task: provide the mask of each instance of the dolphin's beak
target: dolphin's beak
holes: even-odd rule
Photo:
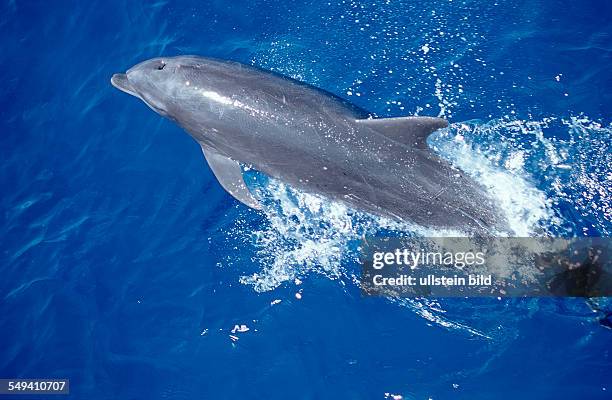
[[[133,96],[140,97],[134,90],[126,74],[119,73],[113,75],[111,79],[112,85],[118,89]]]

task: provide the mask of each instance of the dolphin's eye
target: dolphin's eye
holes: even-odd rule
[[[166,65],[164,62],[162,62],[157,66],[157,70],[163,70]]]

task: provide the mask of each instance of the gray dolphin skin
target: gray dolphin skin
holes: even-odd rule
[[[110,81],[115,87],[142,100],[157,113],[176,122],[198,142],[210,167],[221,185],[238,200],[253,208],[260,209],[260,204],[244,183],[240,164],[248,166],[304,192],[316,194],[341,202],[354,209],[428,227],[457,229],[466,232],[488,232],[504,223],[501,214],[481,186],[431,151],[425,141],[429,134],[448,125],[444,119],[429,117],[371,118],[367,112],[332,94],[289,78],[254,67],[234,62],[195,56],[179,56],[152,59],[136,65],[123,74],[115,74]]]

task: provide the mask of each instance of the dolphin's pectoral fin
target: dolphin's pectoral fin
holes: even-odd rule
[[[239,163],[224,156],[219,154],[215,150],[202,146],[202,150],[209,165],[215,176],[223,188],[239,201],[248,206],[255,209],[261,209],[261,205],[253,195],[245,184]]]
[[[437,130],[448,126],[448,122],[442,118],[413,116],[411,117],[385,118],[375,119],[365,119],[357,120],[357,123],[367,127],[391,139],[404,144],[413,146],[416,145],[420,147],[426,146],[426,138],[432,133]]]

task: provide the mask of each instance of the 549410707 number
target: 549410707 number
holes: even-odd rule
[[[69,379],[0,379],[0,394],[69,394]]]

